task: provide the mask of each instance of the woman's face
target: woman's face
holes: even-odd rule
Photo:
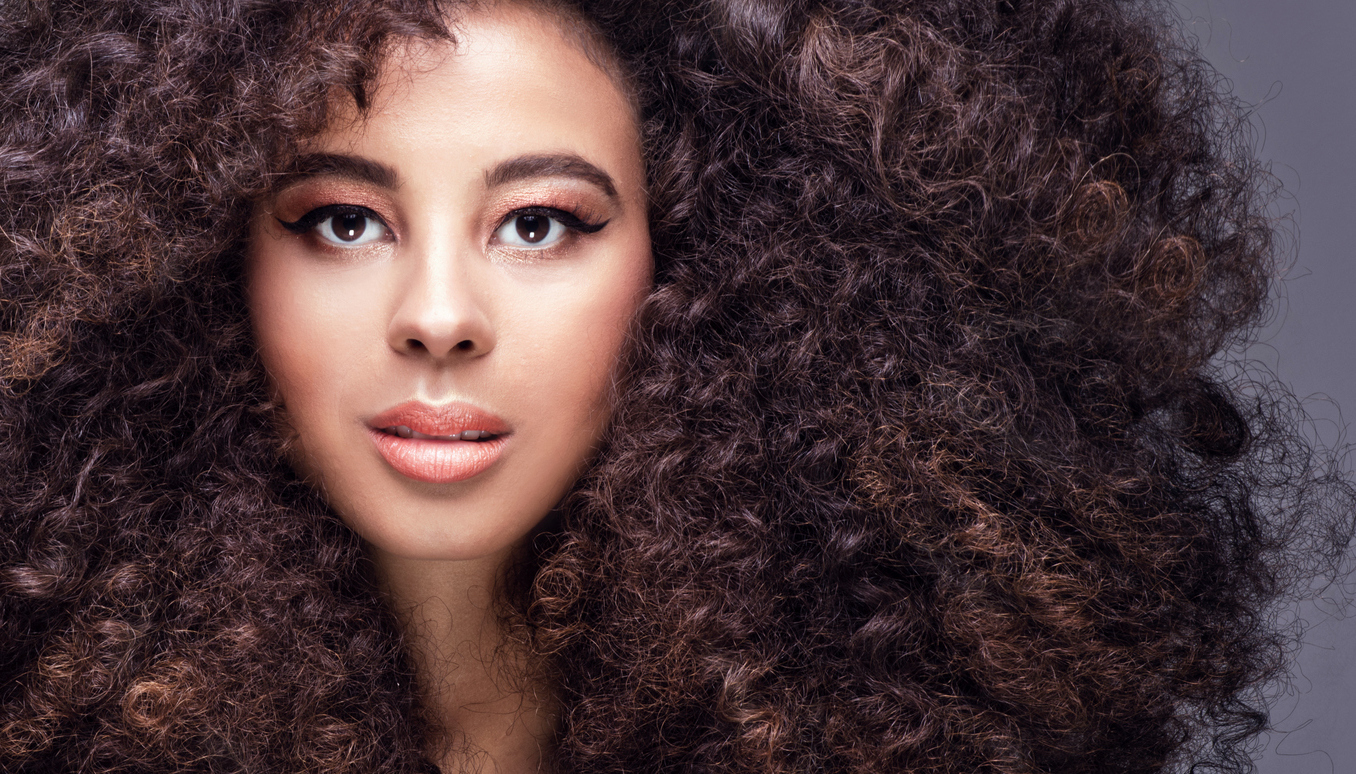
[[[474,559],[502,552],[521,540],[564,494],[591,453],[609,415],[609,384],[634,311],[650,285],[652,268],[637,128],[627,98],[553,19],[509,4],[465,18],[456,45],[414,43],[388,60],[367,119],[343,118],[306,150],[301,175],[256,209],[247,264],[251,313],[261,355],[297,440],[294,466],[319,486],[338,513],[379,552],[416,559]]]

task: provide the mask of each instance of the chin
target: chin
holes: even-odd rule
[[[501,510],[491,510],[493,516],[477,514],[481,509],[457,505],[454,501],[442,504],[433,514],[420,513],[421,509],[412,506],[400,512],[356,518],[341,515],[346,523],[373,549],[389,557],[425,561],[476,561],[505,556],[532,534],[550,507],[543,507],[540,513],[505,513]]]

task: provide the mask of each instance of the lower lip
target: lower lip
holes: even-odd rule
[[[487,469],[499,458],[506,440],[503,436],[483,441],[446,441],[402,438],[376,429],[370,429],[377,450],[390,466],[405,477],[422,482],[441,484],[458,482],[472,478]]]

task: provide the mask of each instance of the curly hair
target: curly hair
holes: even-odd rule
[[[555,766],[561,772],[1151,772],[1177,767],[1247,770],[1249,738],[1266,725],[1256,686],[1281,668],[1285,637],[1267,611],[1288,580],[1330,568],[1349,537],[1349,491],[1297,437],[1284,392],[1225,378],[1215,357],[1261,316],[1276,256],[1263,176],[1235,112],[1156,4],[1110,0],[604,0],[579,6],[630,75],[644,122],[657,279],[624,362],[613,422],[595,461],[533,544],[509,612],[560,699]],[[360,542],[284,463],[241,285],[241,253],[251,204],[341,98],[363,107],[385,49],[395,38],[447,36],[436,1],[76,0],[9,5],[0,22],[0,389],[0,519],[0,753],[11,771],[421,771],[429,734],[400,632],[371,581]]]

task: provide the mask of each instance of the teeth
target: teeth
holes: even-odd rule
[[[403,438],[414,439],[450,441],[454,440],[473,441],[489,439],[495,437],[492,432],[479,430],[468,430],[458,433],[444,436],[423,434],[412,430],[407,426],[402,425],[383,428],[383,431]]]

